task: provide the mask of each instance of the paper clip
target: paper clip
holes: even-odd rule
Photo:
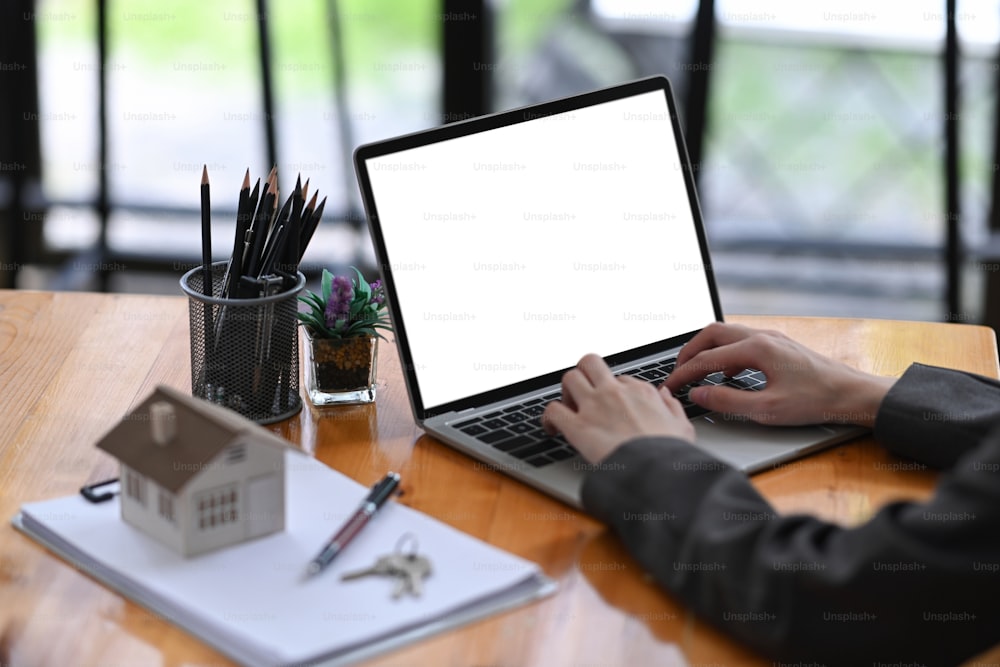
[[[108,485],[119,483],[119,478],[114,478],[81,487],[80,492],[88,502],[95,503],[100,503],[110,500],[120,492],[120,485],[119,488],[95,494],[95,490]]]

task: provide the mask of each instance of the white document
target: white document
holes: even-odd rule
[[[211,553],[186,559],[121,521],[118,499],[94,505],[79,495],[24,504],[13,524],[126,596],[173,621],[241,663],[257,666],[309,663],[344,664],[547,595],[555,590],[555,583],[543,575],[538,565],[496,548],[421,513],[390,501],[327,569],[312,578],[303,578],[306,566],[357,507],[370,490],[310,457],[289,449],[287,453],[287,530]],[[343,573],[372,566],[378,556],[392,553],[403,534],[411,534],[434,568],[418,599],[408,595],[392,600],[393,578],[373,576],[350,581],[340,580]]]

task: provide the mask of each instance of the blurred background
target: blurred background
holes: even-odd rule
[[[374,262],[351,164],[351,150],[360,143],[654,74],[673,79],[696,175],[724,311],[1000,323],[1000,244],[996,243],[998,47],[1000,43],[1000,0],[730,1],[553,0],[212,0],[7,0],[0,9],[0,287],[179,293],[179,275],[199,262],[198,188],[204,163],[212,181],[216,259],[228,257],[238,190],[247,166],[256,179],[277,163],[282,192],[290,192],[299,171],[330,201],[303,265],[313,279],[320,269],[356,264],[374,274]]]

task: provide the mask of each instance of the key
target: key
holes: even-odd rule
[[[412,534],[406,533],[400,538],[393,553],[378,558],[373,566],[341,575],[342,582],[369,576],[385,576],[396,579],[392,596],[394,600],[400,598],[405,592],[417,597],[421,596],[423,579],[429,576],[431,572],[430,561],[425,557],[417,553],[417,540]],[[412,542],[413,546],[412,550],[404,551],[403,547],[408,541]]]
[[[422,593],[422,581],[432,573],[430,562],[426,557],[412,553],[402,556],[400,563],[401,570],[396,587],[393,593],[393,598],[397,599],[404,593],[408,593],[416,597],[420,597]]]
[[[376,563],[371,567],[346,573],[341,576],[342,581],[352,580],[369,576],[383,576],[400,577],[402,573],[402,562],[406,557],[398,553],[394,553],[389,555],[383,556],[377,559]]]

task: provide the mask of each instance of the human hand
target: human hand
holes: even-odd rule
[[[706,327],[685,345],[678,356],[676,368],[664,384],[673,392],[714,372],[720,371],[732,376],[747,368],[759,369],[767,376],[767,387],[761,391],[748,391],[722,386],[694,387],[689,395],[693,402],[711,410],[744,416],[755,422],[770,424],[795,425],[835,422],[872,426],[881,402],[896,379],[870,375],[823,356],[798,343],[779,332],[757,330],[734,324],[713,323]]]
[[[627,376],[615,377],[602,359],[593,353],[582,358],[576,367],[565,374],[562,381],[562,399],[548,404],[542,419],[545,428],[551,435],[560,431],[587,461],[594,462],[600,461],[628,440],[643,436],[664,436],[677,438],[693,442],[695,436],[693,427],[687,418],[681,405],[665,388],[658,389],[649,383]]]

